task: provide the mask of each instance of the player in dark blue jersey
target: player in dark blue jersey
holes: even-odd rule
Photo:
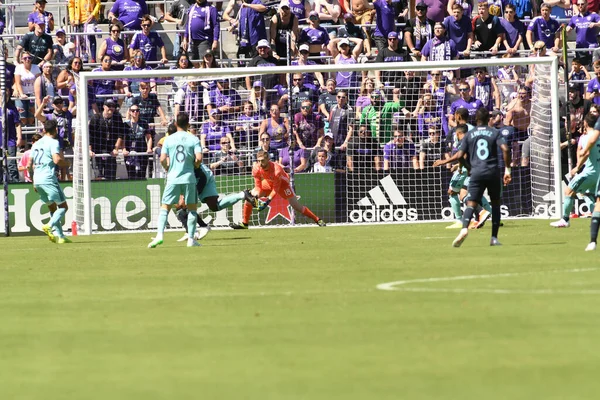
[[[511,167],[505,167],[504,177],[501,179],[498,163],[498,149],[502,150],[505,165],[511,166],[511,159],[509,149],[503,137],[499,131],[488,126],[490,115],[486,108],[479,108],[476,113],[476,128],[468,132],[461,142],[459,150],[448,159],[435,161],[434,166],[438,166],[458,161],[466,154],[471,166],[471,177],[468,189],[470,199],[467,203],[467,207],[463,215],[463,228],[453,243],[453,247],[460,247],[468,235],[468,226],[473,216],[474,210],[481,202],[482,196],[487,188],[491,201],[492,207],[492,234],[490,245],[495,246],[500,245],[497,236],[500,225],[501,213],[500,209],[502,182],[507,186],[511,180]]]

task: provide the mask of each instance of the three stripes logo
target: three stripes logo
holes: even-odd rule
[[[409,208],[407,202],[394,181],[390,174],[379,180],[379,184],[368,191],[366,195],[356,203],[359,208],[350,211],[349,216],[350,221],[355,222],[387,222],[416,221],[418,218],[418,211],[414,208]]]

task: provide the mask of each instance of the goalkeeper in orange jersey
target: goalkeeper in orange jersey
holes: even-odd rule
[[[254,207],[261,211],[265,209],[276,195],[278,195],[287,200],[292,207],[298,212],[311,219],[321,227],[326,226],[325,222],[314,214],[310,209],[304,206],[299,203],[290,184],[289,177],[281,165],[269,160],[268,153],[263,150],[257,152],[256,158],[257,162],[254,164],[252,172],[255,182],[255,186],[251,192],[253,197],[251,202],[246,200],[244,204],[242,221],[238,224],[233,223],[229,225],[234,229],[248,229],[248,223]],[[259,197],[267,197],[267,200],[260,200]]]

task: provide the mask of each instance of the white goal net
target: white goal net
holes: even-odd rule
[[[192,133],[198,135],[204,148],[204,164],[213,171],[220,196],[253,188],[252,165],[258,150],[266,150],[273,161],[281,163],[289,175],[299,201],[328,223],[407,222],[453,220],[455,216],[449,203],[448,190],[452,172],[448,167],[432,168],[433,161],[451,154],[455,129],[463,117],[472,125],[475,110],[482,106],[489,108],[494,126],[504,130],[513,155],[513,181],[503,192],[503,217],[551,216],[560,200],[560,169],[557,59],[551,56],[524,59],[372,64],[368,63],[320,64],[286,67],[224,68],[89,72],[79,74],[78,119],[74,161],[73,215],[81,233],[155,229],[165,175],[158,161],[161,141],[176,113],[187,112],[192,122]],[[297,225],[314,223],[301,215],[295,215],[287,200],[277,196],[263,212],[253,211],[250,225]],[[242,202],[214,213],[204,204],[198,214],[213,227],[225,227],[242,219]],[[182,227],[172,212],[167,223],[172,228]]]

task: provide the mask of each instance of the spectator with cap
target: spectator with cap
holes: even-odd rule
[[[472,23],[468,15],[465,18],[463,4],[460,4],[451,0],[453,2],[451,15],[445,18],[443,22],[443,25],[448,38],[454,41],[456,48],[460,58],[469,58],[471,48],[473,41]],[[435,32],[435,25],[434,27],[434,34]]]
[[[214,108],[218,109],[220,113],[228,119],[233,119],[241,110],[241,98],[235,89],[230,88],[230,81],[226,78],[218,78],[216,81],[218,86],[214,89],[206,92],[207,96],[205,103],[207,107],[207,111],[209,112]]]
[[[278,60],[271,55],[271,48],[268,40],[262,38],[257,45],[258,55],[253,58],[248,64],[248,67],[256,67],[268,70],[269,67],[273,67],[278,65]],[[261,76],[262,83],[265,89],[272,89],[276,84],[280,83],[280,77],[276,74],[266,74]],[[251,87],[252,80],[250,76],[246,76],[246,86],[247,90],[251,90],[252,86]]]
[[[30,32],[34,31],[36,22],[38,20],[44,20],[45,24],[45,33],[50,35],[54,28],[54,18],[52,13],[45,10],[47,0],[35,0],[35,8],[33,12],[28,15],[28,27]]]
[[[214,152],[221,149],[221,138],[228,137],[231,151],[236,151],[235,143],[229,126],[223,121],[221,113],[215,107],[209,111],[209,120],[203,123],[200,139],[203,151],[206,153],[210,151]]]
[[[387,41],[388,35],[392,32],[396,32],[395,21],[396,23],[396,12],[391,0],[373,0],[373,6],[376,12],[375,18],[376,26],[373,35],[373,39],[379,52],[383,51],[387,46]]]
[[[600,17],[598,14],[588,11],[588,0],[577,0],[578,14],[573,15],[566,29],[567,33],[574,29],[576,32],[576,48],[594,48],[598,47],[597,37],[600,30]],[[577,56],[583,65],[590,65],[592,57],[590,51],[577,51]]]
[[[504,31],[498,17],[489,13],[488,1],[484,0],[478,3],[478,15],[473,20],[474,43],[473,44],[472,49],[478,51],[489,51],[493,55],[497,54],[500,46],[504,40]]]
[[[115,24],[119,22],[122,24],[124,30],[131,31],[136,31],[141,30],[142,16],[149,14],[148,7],[145,0],[115,0],[115,1],[108,14],[108,19],[110,23]]]
[[[330,40],[329,35],[326,29],[320,26],[319,13],[315,11],[311,11],[309,14],[308,26],[304,27],[300,33],[299,42],[304,44],[305,43],[309,45],[309,52],[310,56],[322,56],[322,52],[327,53],[328,50],[327,46]]]
[[[407,20],[404,32],[404,41],[408,50],[415,61],[421,61],[421,50],[427,41],[433,38],[435,21],[427,18],[427,13],[428,7],[426,3],[421,1],[416,4],[416,17]]]
[[[397,32],[393,31],[388,33],[388,45],[384,49],[380,49],[375,61],[381,63],[407,62],[412,60],[409,55],[399,43],[399,36]],[[388,86],[395,87],[399,77],[403,75],[402,71],[394,71],[378,70],[374,72],[379,86]]]
[[[505,32],[505,38],[503,42],[503,49],[511,56],[518,56],[517,52],[524,41],[526,29],[522,21],[516,17],[516,10],[515,6],[509,3],[504,8],[504,17],[500,18],[500,22]]]
[[[287,35],[291,35],[290,42],[290,54],[296,54],[296,43],[300,33],[298,26],[298,19],[295,14],[291,12],[289,0],[281,0],[277,12],[272,17],[270,21],[270,30],[269,28],[271,46],[275,48],[274,57],[288,59],[288,42]]]
[[[333,53],[333,50],[337,48],[339,40],[344,38],[348,40],[350,45],[350,49],[354,52],[354,48],[360,44],[362,44],[361,51],[358,55],[364,53],[370,56],[371,50],[371,46],[369,38],[370,38],[366,27],[362,27],[356,26],[356,19],[352,13],[345,13],[343,16],[344,24],[337,29],[337,39],[333,39],[330,43],[330,52]]]
[[[304,80],[304,85],[311,87],[315,90],[317,90],[325,88],[325,84],[323,76],[321,72],[303,72]],[[291,62],[292,66],[304,65],[309,66],[318,64],[314,60],[309,60],[309,45],[305,43],[299,46],[299,53],[297,58]],[[315,85],[315,78],[318,83],[318,85]]]
[[[160,62],[164,64],[168,62],[165,45],[159,34],[155,31],[151,30],[153,23],[151,16],[147,14],[141,17],[141,32],[136,32],[129,46],[130,56],[132,56],[135,50],[141,50],[144,55],[146,62],[152,62],[159,61],[158,57],[158,53],[160,50]]]
[[[96,179],[115,180],[116,178],[117,165],[116,158],[118,152],[123,146],[123,141],[129,128],[124,124],[121,114],[116,111],[117,104],[112,98],[108,98],[104,101],[102,113],[95,114],[90,118],[89,125],[90,155],[95,162],[98,169],[98,174]],[[103,156],[95,157],[97,154]]]
[[[238,58],[253,58],[257,55],[258,48],[263,41],[269,44],[267,35],[264,15],[267,11],[267,7],[259,0],[243,0],[240,6],[239,17],[238,22],[232,22],[237,25],[239,44],[237,55]]]
[[[292,77],[291,111],[293,115],[301,110],[301,105],[305,100],[309,100],[314,105],[318,100],[318,92],[304,85],[304,78],[302,73],[294,73]],[[287,103],[290,99],[290,95],[287,93],[282,95],[278,102],[279,109],[287,110]]]
[[[439,22],[436,22],[434,28],[434,37],[427,42],[421,51],[422,57],[422,61],[445,61],[455,59],[457,58],[458,54],[456,47],[456,43],[451,39],[447,37],[443,23]]]
[[[124,41],[120,36],[121,29],[119,24],[109,25],[110,36],[103,41],[98,52],[99,59],[103,59],[104,55],[108,55],[112,58],[111,68],[114,70],[123,70],[130,56],[126,50]]]
[[[188,11],[187,22],[184,28],[182,47],[184,51],[189,51],[193,60],[198,60],[209,50],[216,50],[218,47],[218,43],[220,32],[220,26],[218,20],[217,9],[205,0],[197,0],[194,4],[190,6]]]
[[[186,27],[188,22],[189,12],[190,7],[194,4],[194,0],[174,0],[165,15],[165,20],[176,24],[176,29],[179,31],[186,31]],[[174,37],[173,48],[173,57],[178,58],[181,52],[181,46],[183,39],[183,32],[177,32]],[[186,49],[183,50],[187,53]]]
[[[353,49],[351,49],[350,41],[346,38],[342,38],[338,43],[337,47],[332,47],[332,55],[334,58],[334,63],[337,65],[353,65],[358,63],[358,57],[362,51],[362,41],[360,40],[356,43]],[[353,98],[356,98],[355,94],[361,82],[361,76],[358,71],[354,70],[355,71],[336,71],[336,86],[339,88],[345,88],[351,92]]]
[[[100,14],[101,0],[69,0],[68,5],[69,21],[71,26],[74,30],[74,32],[80,33],[94,31]],[[76,37],[75,41],[82,44],[79,47],[81,51],[85,54],[87,59],[96,60],[96,54],[97,46],[95,34],[90,35]],[[91,29],[87,29],[89,25]]]
[[[52,59],[53,55],[52,46],[53,48],[53,41],[51,36],[45,33],[45,19],[39,16],[34,22],[35,30],[28,33],[23,36],[15,51],[14,57],[17,63],[20,62],[22,52],[26,51],[33,57],[32,64],[39,65]]]
[[[550,16],[550,12],[551,6],[546,3],[542,3],[540,10],[541,10],[541,16],[536,17],[532,20],[527,29],[526,36],[527,42],[530,48],[534,48],[534,42],[541,41],[546,45],[546,47],[554,52],[558,52],[561,46],[560,32],[561,26],[559,22]]]
[[[67,41],[65,30],[61,28],[56,31],[56,42],[53,46],[53,56],[54,60],[57,65],[65,65],[69,63],[75,56],[76,50],[75,45],[72,41]],[[59,69],[55,69],[56,74],[61,71]]]

